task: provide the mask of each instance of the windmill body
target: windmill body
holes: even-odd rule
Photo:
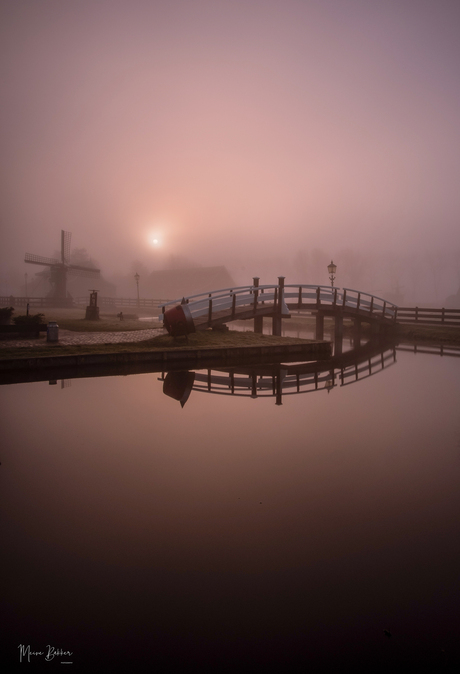
[[[51,292],[49,296],[53,299],[56,306],[72,306],[72,299],[67,290],[67,274],[87,276],[93,278],[100,278],[100,270],[96,268],[70,264],[70,249],[71,233],[61,230],[61,260],[54,258],[49,258],[28,253],[25,254],[24,262],[49,267],[50,271],[50,280],[52,287]]]

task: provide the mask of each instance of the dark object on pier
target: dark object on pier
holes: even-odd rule
[[[86,309],[86,317],[85,315],[86,320],[99,320],[99,308],[97,305],[97,290],[92,290],[90,296],[90,303]]]
[[[3,307],[5,308],[0,308],[0,325],[10,325],[11,323],[12,315],[14,312],[14,308],[12,307]]]
[[[47,342],[53,343],[57,343],[59,340],[59,326],[56,321],[52,321],[48,323],[47,328]]]
[[[180,336],[187,335],[196,331],[195,325],[189,308],[187,304],[183,303],[166,311],[164,314],[164,324],[169,334],[175,337]]]
[[[47,331],[47,325],[41,321],[45,316],[41,313],[34,315],[21,315],[13,318],[13,325],[9,324],[5,325],[0,325],[0,339],[21,339],[38,338],[40,332],[44,332]]]

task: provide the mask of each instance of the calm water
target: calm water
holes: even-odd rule
[[[25,671],[18,648],[21,644],[45,655],[30,655],[30,672],[72,661],[72,671],[99,671],[120,664],[125,671],[190,671],[198,665],[216,671],[341,671],[395,671],[395,667],[429,664],[433,672],[451,668],[459,658],[460,417],[459,413],[460,359],[396,352],[396,363],[359,382],[334,388],[283,396],[283,405],[276,405],[274,397],[237,396],[193,390],[184,407],[164,393],[160,374],[72,380],[70,386],[35,383],[0,387],[2,445],[1,459],[4,626],[2,644],[10,671]],[[49,646],[73,653],[44,662]]]

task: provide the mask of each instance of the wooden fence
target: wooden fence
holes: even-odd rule
[[[26,308],[28,303],[30,309],[37,308],[57,307],[57,301],[59,301],[61,307],[72,308],[72,300],[65,300],[67,299],[57,300],[55,298],[41,297],[20,297],[10,295],[12,296],[0,296],[0,307],[11,307],[15,308],[22,307]]]
[[[396,351],[402,351],[417,354],[419,353],[423,354],[438,355],[444,357],[460,357],[460,346],[445,344],[433,345],[420,343],[422,344],[404,345],[400,345],[396,347]]]
[[[139,300],[131,298],[105,297],[98,296],[98,306],[105,309],[123,307],[129,307],[135,309],[137,308],[142,309],[157,309],[170,300],[160,299],[140,298]],[[89,303],[89,299],[87,295],[86,297],[79,297],[74,299],[74,303],[79,306],[87,306]]]
[[[430,325],[438,325],[455,326],[460,327],[460,309],[448,309],[422,308],[416,307],[412,308],[404,307],[397,307],[396,316],[397,323],[409,324],[414,323]]]
[[[58,307],[71,308],[76,306],[81,307],[85,307],[89,305],[89,296],[64,299],[59,299],[48,297],[28,297],[6,296],[0,296],[0,307],[7,307],[11,306],[15,308],[26,307],[28,303],[30,309],[37,308],[54,308]],[[121,307],[127,307],[145,309],[152,309],[156,310],[170,300],[163,299],[150,299],[114,298],[98,296],[98,303],[99,307],[106,309]]]

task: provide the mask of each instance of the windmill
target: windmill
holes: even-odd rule
[[[93,278],[100,278],[100,270],[96,268],[70,264],[70,249],[71,233],[61,230],[61,260],[39,256],[28,253],[25,254],[25,262],[50,267],[50,281],[53,287],[50,295],[61,304],[68,304],[67,291],[67,274],[69,273],[74,275],[89,276]]]

